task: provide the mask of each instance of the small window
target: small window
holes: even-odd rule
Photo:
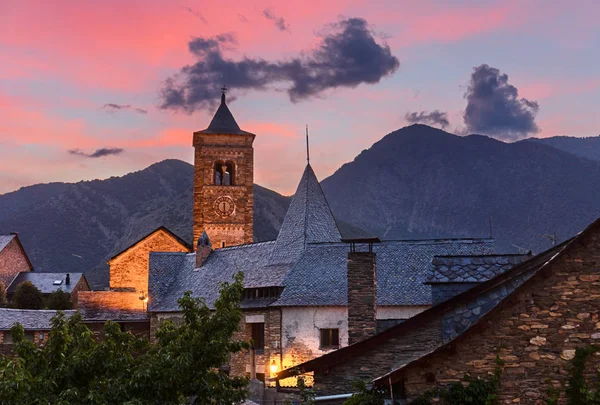
[[[339,329],[320,329],[320,348],[339,348]]]
[[[4,331],[3,334],[3,344],[11,344],[13,343],[12,338],[10,331]]]
[[[264,337],[264,323],[253,323],[251,324],[252,330],[252,339],[254,343],[253,348],[258,351],[263,351],[264,349],[265,344]]]

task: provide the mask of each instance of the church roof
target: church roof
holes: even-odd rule
[[[340,242],[341,236],[330,208],[312,167],[308,164],[305,169],[287,212],[275,243],[270,259],[271,264],[295,263],[308,244],[313,243]]]
[[[231,112],[227,106],[224,92],[221,97],[221,103],[209,125],[205,130],[199,131],[196,133],[205,134],[229,134],[250,135],[254,135],[246,131],[241,130]]]

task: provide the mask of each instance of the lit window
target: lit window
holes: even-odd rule
[[[339,347],[339,329],[320,329],[320,348],[335,348]]]

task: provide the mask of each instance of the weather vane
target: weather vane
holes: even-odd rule
[[[228,89],[224,84],[222,88],[221,86],[222,93],[225,94]]]

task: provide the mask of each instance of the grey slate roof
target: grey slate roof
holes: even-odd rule
[[[53,310],[36,310],[16,309],[0,308],[0,330],[8,330],[16,323],[20,323],[27,330],[47,330],[51,329],[51,318],[55,316],[59,311]],[[71,316],[77,311],[73,310],[69,310],[65,311],[61,311],[68,317]]]
[[[0,235],[0,252],[17,236],[13,234],[8,234],[10,235]]]
[[[207,134],[228,134],[251,135],[251,133],[241,130],[228,107],[227,108],[225,94],[222,94],[221,99],[221,103],[209,125],[205,130],[199,131],[196,133]]]
[[[283,222],[269,261],[270,264],[288,264],[296,262],[309,243],[339,242],[341,238],[336,222],[319,183],[311,166],[307,165],[289,207]]]
[[[511,255],[474,255],[452,256],[437,256],[433,258],[431,273],[427,279],[426,283],[469,283],[486,281],[531,258],[531,255],[525,255],[513,254]]]
[[[220,282],[231,282],[235,274],[241,270],[245,274],[245,288],[272,287],[285,287],[279,299],[262,302],[263,306],[347,306],[347,254],[350,246],[340,242],[341,236],[324,194],[311,166],[307,165],[291,203],[276,241],[257,243],[230,247],[214,250],[200,268],[196,268],[195,253],[151,253],[149,275],[149,312],[175,312],[179,310],[177,300],[188,290],[205,299],[207,305],[212,306],[217,297]],[[413,305],[431,305],[431,286],[424,284],[431,271],[431,262],[435,255],[477,255],[493,253],[493,239],[435,239],[431,240],[386,241],[374,247],[377,258],[378,306]],[[244,305],[261,305],[249,302]]]
[[[36,272],[30,271],[32,272],[20,272],[11,283],[7,289],[7,293],[11,294],[14,293],[18,285],[25,281],[30,281],[44,294],[51,293],[59,289],[61,289],[66,292],[71,293],[72,290],[82,277],[84,277],[83,273],[70,273],[70,285],[65,284],[66,273],[52,273]],[[57,280],[61,280],[61,285],[56,285],[52,284]]]

